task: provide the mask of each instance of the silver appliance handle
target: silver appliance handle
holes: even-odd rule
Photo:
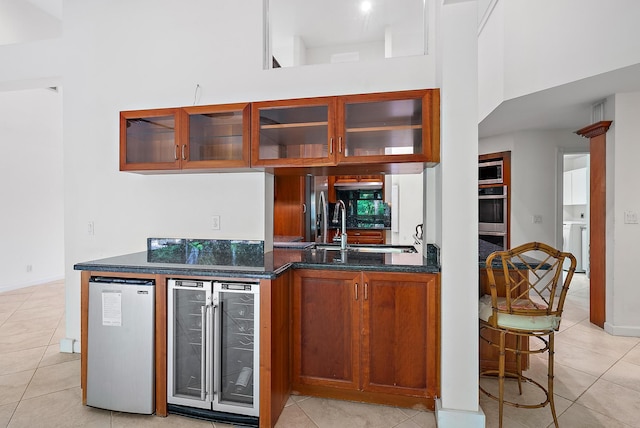
[[[481,200],[490,200],[503,199],[507,199],[507,196],[505,195],[482,195],[478,197],[480,201]]]
[[[211,344],[214,343],[213,336],[214,332],[212,317],[212,313],[215,313],[215,305],[211,304],[208,304],[207,309],[207,336],[208,338],[206,354],[207,354],[206,361],[206,381],[207,401],[210,402],[213,400],[212,394],[211,392],[213,388],[212,385],[212,380],[213,375],[212,373]]]
[[[221,322],[218,318],[217,312],[218,312],[220,302],[219,298],[221,293],[217,292],[214,298],[212,323],[213,323],[213,332],[214,337],[213,344],[213,364],[210,365],[213,367],[213,388],[212,388],[214,397],[219,393],[217,389],[220,385],[220,378],[221,362],[220,358],[221,338],[219,329],[220,329]],[[215,397],[212,401],[218,400]]]
[[[205,401],[206,395],[206,348],[207,344],[206,337],[206,319],[207,305],[203,305],[201,308],[201,347],[201,400]]]
[[[503,166],[503,160],[498,160],[496,161],[480,161],[479,163],[479,167],[498,166]]]

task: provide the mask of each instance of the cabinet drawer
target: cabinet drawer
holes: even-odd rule
[[[385,239],[386,235],[384,230],[355,229],[347,230],[348,243],[357,244],[370,244],[374,245],[381,244],[385,244]]]

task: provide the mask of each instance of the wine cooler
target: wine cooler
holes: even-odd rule
[[[185,408],[202,409],[211,412],[211,419],[216,419],[217,412],[258,417],[259,407],[259,283],[233,280],[210,281],[170,279],[168,283],[168,354],[167,399],[170,412],[173,406],[183,414]],[[193,415],[203,418],[203,413],[194,411]]]

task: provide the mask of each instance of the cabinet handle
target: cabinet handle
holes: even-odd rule
[[[186,147],[186,143],[185,145],[182,145],[182,149],[181,152],[182,156],[182,160],[186,160],[185,151]]]
[[[178,154],[179,146],[180,145],[176,145],[175,151],[174,154],[174,160],[176,160],[176,162],[179,158]]]
[[[358,285],[357,281],[354,285],[355,299],[357,302],[358,298]]]
[[[305,213],[306,215],[307,209],[306,203],[303,203],[302,206],[304,215]]]
[[[368,282],[365,282],[364,285],[364,300],[368,300]]]
[[[333,154],[333,148],[334,138],[332,137],[331,136],[329,146],[329,150],[330,154]]]
[[[342,147],[343,149],[342,145],[343,139],[341,135],[339,138],[339,153],[342,153]]]

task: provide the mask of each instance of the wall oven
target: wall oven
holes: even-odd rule
[[[503,184],[503,178],[504,171],[503,164],[503,160],[498,160],[479,161],[479,165],[478,175],[479,185]]]
[[[479,232],[480,238],[506,249],[507,221],[508,221],[507,186],[492,186],[488,187],[479,188],[478,204],[479,210]]]
[[[257,423],[259,407],[259,282],[225,280],[213,281],[170,279],[168,283],[167,362],[167,398],[169,411],[210,419],[253,425]],[[205,413],[192,409],[203,409]],[[236,416],[247,415],[245,419]]]

